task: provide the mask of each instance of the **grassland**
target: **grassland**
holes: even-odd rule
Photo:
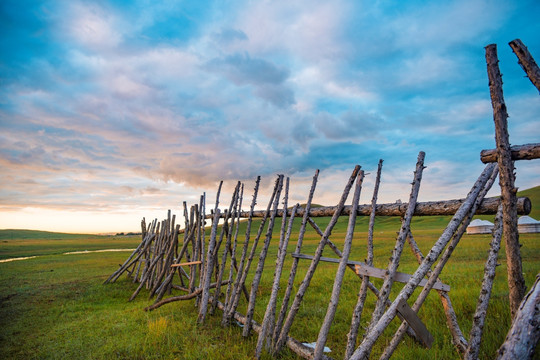
[[[239,326],[223,328],[219,325],[221,316],[211,316],[203,326],[196,326],[196,310],[192,301],[172,303],[148,314],[141,309],[151,303],[143,291],[132,303],[127,300],[136,287],[125,276],[112,285],[101,284],[127,256],[129,252],[62,255],[66,252],[112,248],[134,248],[141,239],[137,237],[110,237],[49,233],[17,232],[13,230],[9,233],[0,231],[0,258],[40,255],[29,260],[0,263],[0,359],[248,359],[253,357],[257,337],[242,338]],[[489,245],[490,235],[464,236],[440,278],[452,287],[450,293],[462,330],[468,335],[482,278],[484,263]],[[326,310],[336,270],[336,264],[324,263],[319,266],[291,332],[300,341],[315,341]],[[426,350],[407,338],[394,354],[396,359],[458,359],[446,327],[442,307],[435,293],[430,294],[419,315],[436,339],[431,350]],[[480,358],[489,360],[505,337],[510,321],[508,307],[504,245],[499,254],[499,263]],[[342,358],[351,317],[360,281],[349,271],[343,285],[340,302],[327,344],[332,350],[331,357]],[[377,218],[375,237],[375,266],[386,267],[399,227],[399,218]],[[531,285],[540,269],[540,234],[521,234],[520,240],[522,244],[523,268],[527,285]],[[423,217],[414,219],[412,227],[415,238],[424,252],[428,251],[448,221],[448,217]],[[271,286],[276,248],[275,244],[269,251],[254,320],[262,321]],[[363,260],[366,256],[367,219],[363,218],[358,221],[351,259]],[[307,234],[302,252],[312,255],[320,239],[312,230]],[[341,218],[331,237],[341,247],[346,229],[347,218]],[[405,249],[400,271],[411,272],[417,267],[409,249]],[[540,186],[527,191],[533,202],[533,217],[540,215]],[[375,347],[373,356],[380,354],[392,331],[399,325],[395,321]],[[300,283],[309,263],[302,260],[296,284]],[[364,314],[369,314],[376,298],[369,293]],[[285,350],[280,359],[297,359],[295,354]],[[323,228],[329,219],[319,218],[317,223]],[[365,315],[361,325],[366,326],[370,318]],[[292,241],[287,251],[292,252],[296,243]],[[245,312],[246,303],[239,306],[240,312]],[[335,256],[328,249],[323,256]],[[284,272],[290,268],[290,256]],[[378,287],[383,281],[374,280]],[[396,285],[395,293],[402,286]]]

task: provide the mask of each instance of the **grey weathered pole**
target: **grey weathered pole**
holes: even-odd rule
[[[319,360],[322,358],[323,352],[331,325],[334,319],[335,314],[339,302],[339,298],[347,264],[352,245],[353,236],[356,223],[356,210],[359,200],[364,176],[364,172],[360,171],[357,177],[355,189],[352,204],[352,210],[349,219],[342,256],[336,273],[331,296],[326,315],[318,335],[313,357],[315,360]]]
[[[518,62],[522,67],[526,73],[528,77],[535,87],[540,91],[540,70],[534,59],[528,50],[526,46],[522,43],[520,39],[516,39],[508,43],[518,58]]]
[[[409,202],[409,206],[395,243],[395,245],[387,270],[387,274],[381,287],[378,299],[374,310],[372,314],[372,318],[368,330],[372,329],[378,322],[386,308],[386,301],[388,300],[393,283],[395,274],[399,265],[402,251],[408,234],[410,230],[410,224],[412,220],[414,209],[419,192],[424,166],[425,152],[420,152],[418,156]]]
[[[515,178],[513,161],[512,163],[507,120],[508,116],[503,95],[502,80],[498,64],[497,49],[495,43],[485,47],[489,86],[495,126],[495,137],[498,156],[499,178],[503,208],[503,235],[505,239],[510,305],[511,314],[513,318],[526,291],[525,281],[523,276],[517,221],[516,195],[517,189],[514,184]]]

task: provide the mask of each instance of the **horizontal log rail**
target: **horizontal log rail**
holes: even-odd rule
[[[356,273],[360,275],[384,279],[386,273],[386,269],[381,269],[370,266],[365,263],[357,261],[349,260],[347,262],[348,265],[354,265]],[[397,271],[393,281],[395,281],[403,283],[407,283],[412,276],[409,274],[398,272]],[[446,292],[450,292],[450,286],[439,281],[436,281],[433,287],[434,289],[441,290]],[[310,255],[292,253],[291,256],[295,258],[306,259],[310,260],[314,257]],[[336,263],[340,263],[340,259],[324,257],[320,257],[320,261]],[[423,286],[428,282],[424,278],[419,284],[419,286]]]
[[[414,216],[431,216],[454,215],[465,200],[465,199],[428,202],[418,202],[414,212]],[[403,216],[407,209],[408,203],[393,203],[389,204],[380,204],[376,206],[376,216]],[[478,208],[476,212],[477,215],[495,215],[497,211],[500,201],[499,197],[485,198]],[[310,217],[325,217],[332,216],[336,209],[335,205],[327,207],[310,208]],[[531,202],[529,198],[525,197],[519,197],[517,201],[517,211],[519,215],[528,215],[531,210]],[[371,205],[359,205],[357,216],[369,216],[371,212]],[[265,210],[257,210],[253,212],[253,218],[260,218],[264,216]],[[350,214],[352,206],[344,206],[341,216],[345,216]],[[249,215],[249,212],[241,211],[239,216],[246,219]],[[295,216],[303,216],[304,212],[304,208],[299,208]],[[279,209],[277,216],[282,216],[283,210]],[[213,218],[212,213],[205,218]],[[288,209],[289,215],[291,210]]]
[[[540,143],[532,143],[521,145],[511,146],[511,160],[525,160],[540,159]],[[497,162],[497,149],[490,149],[488,150],[482,150],[480,154],[480,158],[483,163]]]
[[[174,267],[186,266],[191,265],[200,264],[203,262],[199,261],[189,261],[191,262],[187,262],[176,264],[172,264],[169,266]]]

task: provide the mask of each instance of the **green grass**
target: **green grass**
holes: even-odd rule
[[[70,234],[28,230],[10,230],[0,230],[0,260],[18,257],[62,254],[66,252],[118,248],[132,248],[140,242],[140,236],[106,236],[82,234]]]
[[[132,303],[127,301],[136,286],[123,275],[115,284],[101,284],[126,259],[128,252],[61,255],[70,251],[112,248],[135,248],[141,237],[116,237],[11,231],[11,235],[6,231],[0,231],[0,258],[41,255],[37,258],[0,264],[0,359],[253,359],[257,337],[243,338],[237,325],[226,328],[220,326],[221,312],[209,317],[204,325],[196,325],[197,311],[193,301],[171,303],[148,314],[141,309],[151,304],[144,289]],[[465,235],[441,275],[441,280],[451,286],[450,294],[461,327],[467,338],[475,308],[490,240],[488,235]],[[315,341],[326,312],[337,265],[321,262],[291,330],[291,335],[301,341]],[[435,339],[432,349],[428,351],[407,337],[394,354],[396,359],[459,359],[451,343],[441,304],[436,294],[430,294],[419,315]],[[510,323],[504,245],[499,254],[499,262],[480,354],[480,359],[490,359],[504,338]],[[360,280],[348,270],[342,288],[340,301],[327,343],[335,359],[342,358]],[[399,218],[379,217],[375,229],[375,266],[386,267],[400,226]],[[412,227],[415,238],[424,253],[429,250],[448,221],[449,217],[420,217],[414,219]],[[521,234],[523,269],[528,287],[533,283],[540,263],[540,234]],[[270,293],[277,250],[273,240],[267,259],[258,296],[254,319],[261,322]],[[366,257],[367,217],[358,220],[351,258],[362,261]],[[330,238],[342,248],[348,219],[344,216],[338,223]],[[374,348],[372,357],[377,358],[399,323],[394,321]],[[306,235],[302,253],[313,254],[320,238],[311,229]],[[405,247],[399,271],[413,272],[417,265],[409,249]],[[376,298],[369,293],[361,325],[366,327]],[[295,286],[296,291],[309,265],[309,261],[301,260]],[[285,288],[292,259],[288,255],[280,287]],[[530,190],[534,214],[540,207],[533,199],[540,191],[538,187]],[[280,359],[297,359],[296,355],[286,349]],[[330,219],[320,217],[317,222],[323,230]],[[287,250],[291,253],[296,245],[294,234]],[[238,310],[245,314],[246,304],[243,299]],[[336,257],[329,248],[323,256]],[[396,284],[391,299],[403,285]],[[378,288],[383,280],[373,279]],[[299,223],[294,223],[297,236]],[[252,278],[256,262],[250,272]],[[279,231],[279,221],[274,233]],[[258,229],[255,223],[251,231]],[[263,359],[271,359],[265,353]]]

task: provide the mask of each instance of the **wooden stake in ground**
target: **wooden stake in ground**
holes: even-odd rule
[[[347,335],[347,345],[344,358],[347,359],[352,355],[356,347],[356,339],[357,337],[364,305],[367,294],[369,280],[369,276],[363,276],[362,283],[358,295],[358,299],[354,309],[349,332]],[[383,160],[379,159],[378,167],[371,204],[372,209],[369,222],[367,248],[367,254],[366,265],[373,266],[373,233],[376,209],[377,200],[381,177]]]
[[[529,359],[533,356],[535,348],[540,338],[540,273],[536,276],[536,280],[531,289],[524,298],[518,310],[505,340],[498,352],[497,360]]]
[[[278,188],[273,205],[273,209],[268,227],[267,229],[265,241],[261,250],[257,267],[252,283],[250,295],[250,299],[246,313],[247,324],[243,327],[243,336],[245,337],[249,335],[251,328],[251,322],[255,306],[256,297],[263,270],[268,248],[272,237],[273,228],[279,205],[279,201],[283,185],[283,175],[279,175],[278,180]]]
[[[277,341],[282,328],[283,322],[288,308],[288,304],[294,283],[298,265],[299,258],[293,258],[293,263],[292,263],[287,286],[283,299],[279,315],[274,330],[272,337],[272,352],[276,351],[275,345]],[[312,201],[314,194],[319,174],[319,170],[316,170],[315,174],[314,174],[303,217],[295,250],[296,255],[300,253],[305,233]]]
[[[236,309],[238,305],[240,296],[240,290],[244,285],[254,256],[261,236],[265,225],[267,220],[271,213],[272,205],[280,187],[280,180],[279,176],[276,180],[272,195],[270,199],[266,210],[265,215],[261,221],[257,234],[254,240],[248,257],[247,262],[242,270],[241,275],[239,271],[238,287],[235,298],[231,299],[233,300],[228,314],[227,315],[228,319],[232,319],[233,313]],[[246,242],[249,239],[249,235],[246,230]]]
[[[321,359],[326,342],[329,330],[334,318],[338,303],[342,284],[352,244],[356,220],[357,209],[358,205],[364,176],[364,172],[360,171],[357,177],[356,182],[355,191],[353,196],[351,216],[350,214],[342,255],[336,274],[331,297],[323,323],[321,326],[315,348],[313,358],[317,360]]]
[[[220,182],[217,193],[216,198],[216,202],[214,212],[214,221],[213,221],[206,259],[205,272],[203,282],[200,286],[203,287],[203,291],[201,295],[201,299],[199,312],[198,319],[198,323],[203,323],[205,320],[207,310],[209,294],[209,290],[213,268],[214,268],[213,259],[213,255],[214,249],[216,242],[216,238],[217,226],[219,221],[220,211],[218,207],[219,203],[219,198],[221,189],[223,182]]]
[[[470,334],[469,344],[466,352],[464,356],[465,360],[477,360],[480,347],[483,329],[490,297],[497,264],[497,259],[502,236],[502,206],[496,217],[492,240],[490,246],[490,251],[485,265],[484,274],[481,291],[479,296],[475,313],[473,319],[473,325]]]
[[[410,222],[411,222],[419,191],[424,167],[424,161],[425,153],[421,151],[418,156],[408,207],[399,233],[396,242],[387,271],[387,275],[384,280],[372,317],[368,330],[373,328],[380,318],[385,310],[386,301],[388,300],[400,259],[406,238],[410,230]]]
[[[493,164],[489,164],[474,185],[468,195],[466,200],[453,217],[422,263],[417,269],[410,280],[405,286],[375,326],[369,331],[366,334],[363,341],[350,358],[352,360],[366,359],[371,351],[373,345],[395,316],[397,312],[397,306],[403,301],[408,299],[439,256],[452,237],[463,220],[469,213],[479,194],[484,187],[493,172],[494,168]]]
[[[275,320],[275,313],[280,280],[289,240],[291,233],[296,211],[300,204],[296,204],[293,208],[289,219],[287,231],[279,249],[279,255],[276,261],[276,265],[273,284],[270,299],[267,305],[266,311],[263,319],[261,331],[259,335],[256,351],[256,357],[259,358],[261,354],[263,344],[268,334],[273,332],[273,323]],[[287,206],[285,202],[284,207],[286,210]]]
[[[498,153],[499,178],[503,208],[503,234],[505,239],[510,305],[511,314],[513,318],[526,291],[525,281],[523,277],[517,221],[516,195],[517,189],[514,185],[515,178],[510,146],[507,122],[508,116],[502,90],[502,79],[498,65],[497,50],[495,43],[486,47],[486,58],[493,115],[495,126],[495,137]]]
[[[453,234],[449,243],[439,261],[433,270],[427,269],[426,274],[428,278],[427,282],[412,306],[412,310],[417,313],[427,297],[430,291],[433,287],[448,260],[461,239],[474,215],[478,206],[483,200],[488,191],[490,190],[497,176],[497,169],[494,163],[490,166],[487,166],[480,178],[483,178],[489,174],[489,177],[482,187],[468,212],[461,219],[458,229]],[[408,326],[406,322],[403,322],[390,343],[381,357],[381,359],[389,359],[393,352],[401,341],[403,337],[404,333]],[[467,344],[462,336],[456,321],[455,323],[451,323],[450,329],[457,343],[458,349],[462,348],[461,343]],[[426,259],[420,264],[419,269],[425,265]],[[442,297],[444,306],[446,303],[446,297]],[[447,321],[448,319],[448,309],[444,309],[447,311]]]
[[[297,292],[294,300],[279,336],[275,348],[278,352],[284,345],[289,331],[296,315],[300,308],[301,303],[306,292],[325,247],[333,229],[339,218],[351,188],[360,170],[360,166],[357,165],[354,169],[346,185],[340,200],[337,206],[333,216],[328,225],[320,241],[314,257],[306,274]]]
[[[236,309],[238,302],[240,289],[244,286],[241,281],[244,265],[246,258],[250,235],[253,216],[252,216],[256,203],[257,197],[260,181],[260,176],[258,176],[256,180],[255,186],[246,227],[245,239],[238,269],[229,302],[225,308],[222,319],[222,326],[226,326],[232,318],[232,314]]]

